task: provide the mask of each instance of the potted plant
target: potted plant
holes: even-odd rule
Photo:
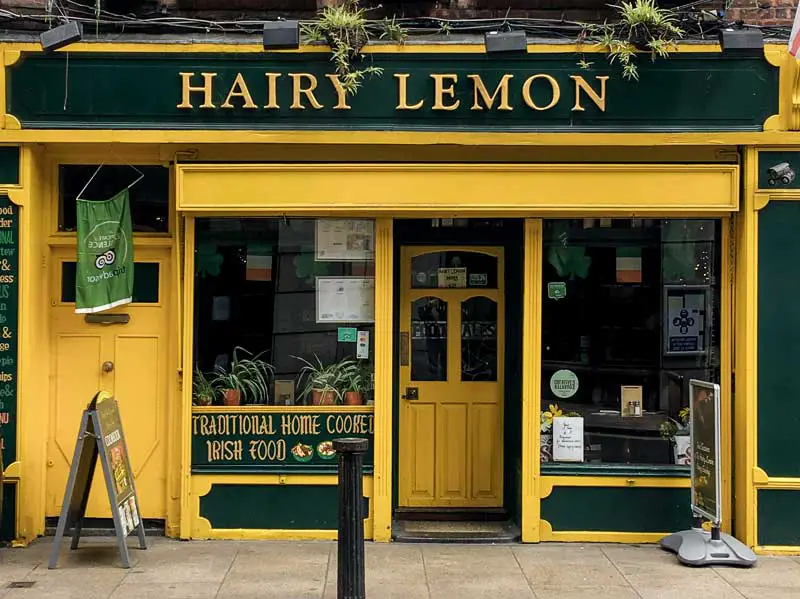
[[[314,362],[295,356],[293,356],[304,364],[300,372],[300,380],[304,382],[300,396],[307,399],[311,397],[311,406],[333,405],[342,401],[342,391],[346,376],[341,362],[328,365],[324,365],[319,357],[314,353]]]
[[[193,392],[192,401],[193,405],[202,406],[211,406],[216,396],[216,391],[214,387],[209,381],[205,374],[198,368],[196,368],[193,377]]]
[[[247,404],[266,404],[269,400],[269,386],[273,368],[268,363],[261,359],[261,354],[253,355],[242,348],[236,347],[233,352],[231,363],[228,370],[218,365],[214,371],[215,375],[210,383],[221,392],[224,406],[235,406]],[[238,353],[240,351],[251,357],[245,358],[240,358]]]
[[[660,426],[660,433],[663,438],[670,441],[673,449],[674,464],[679,465],[690,465],[691,461],[689,421],[690,415],[690,407],[685,407],[678,412],[678,421],[668,417]]]
[[[676,12],[657,6],[655,0],[634,0],[610,6],[618,11],[618,20],[610,23],[606,22],[601,25],[589,24],[584,26],[579,37],[579,45],[589,41],[608,54],[609,63],[618,62],[622,69],[623,79],[638,80],[637,51],[649,53],[652,61],[657,58],[667,58],[678,40],[683,37],[684,31],[678,24]],[[583,59],[578,63],[581,68],[588,68],[592,65]]]
[[[343,403],[346,405],[363,405],[366,393],[369,389],[369,375],[361,366],[354,362],[350,361],[345,362],[352,362],[352,367],[348,364],[343,367],[344,383]]]

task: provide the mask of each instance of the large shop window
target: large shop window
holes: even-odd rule
[[[258,218],[198,218],[196,222],[195,271],[195,362],[193,404],[198,405],[358,405],[372,403],[374,358],[374,222],[370,220]]]
[[[696,379],[720,383],[720,222],[715,220],[673,219],[588,219],[545,220],[544,225],[542,312],[542,388],[541,429],[543,462],[684,466],[690,462],[688,452],[689,380]]]

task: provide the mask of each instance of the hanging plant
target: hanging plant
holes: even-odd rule
[[[303,32],[309,41],[325,42],[330,46],[332,54],[331,58],[344,90],[351,95],[355,95],[366,77],[382,75],[383,69],[374,65],[360,66],[364,61],[364,57],[361,53],[362,48],[369,42],[370,37],[365,9],[360,7],[358,0],[341,0],[338,4],[324,7],[320,13],[317,21],[303,25]],[[403,38],[403,30],[392,21],[388,26],[384,24],[384,36],[393,39]]]
[[[639,77],[637,61],[639,53],[649,52],[652,62],[659,58],[667,58],[684,32],[677,22],[677,16],[674,11],[658,7],[654,0],[635,0],[610,6],[617,11],[619,20],[612,23],[606,22],[601,25],[590,24],[584,25],[579,38],[579,45],[589,42],[597,46],[607,54],[610,63],[618,62],[622,69],[623,78],[638,81]],[[577,65],[585,69],[592,65],[583,58]]]

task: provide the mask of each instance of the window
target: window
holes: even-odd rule
[[[60,165],[59,170],[59,231],[73,232],[77,230],[76,200],[79,193],[86,187],[82,197],[91,201],[103,201],[109,199],[133,183],[141,176],[141,180],[130,188],[130,203],[133,231],[141,233],[165,233],[169,231],[168,223],[169,203],[169,169],[161,166],[138,166],[134,168],[128,165],[103,165],[98,172],[98,165]]]
[[[134,277],[132,303],[159,303],[159,263],[134,262]],[[77,267],[75,261],[62,262],[61,269],[61,302],[66,303],[74,303],[76,299],[76,283]]]
[[[371,402],[374,355],[374,222],[369,220],[256,218],[197,218],[196,227],[195,264],[195,405],[299,405],[358,404]]]
[[[591,463],[682,465],[688,464],[686,430],[689,382],[691,378],[720,383],[719,325],[720,221],[711,220],[673,219],[557,219],[545,221],[542,305],[542,460],[557,461],[552,443],[553,414],[580,418],[583,431],[583,462]]]

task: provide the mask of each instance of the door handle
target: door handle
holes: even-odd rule
[[[406,387],[405,393],[400,397],[407,400],[414,401],[419,399],[419,391],[418,387]]]
[[[111,361],[106,361],[102,364],[101,368],[104,373],[109,373],[113,371],[114,367],[114,363]]]

